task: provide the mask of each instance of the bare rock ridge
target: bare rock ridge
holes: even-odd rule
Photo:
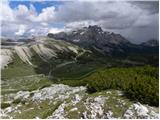
[[[82,49],[79,47],[70,43],[68,43],[64,41],[57,41],[53,39],[46,38],[43,39],[43,40],[39,38],[38,41],[34,40],[34,41],[28,43],[18,42],[10,42],[11,44],[7,43],[9,42],[4,42],[5,45],[2,45],[1,54],[1,60],[2,68],[6,67],[8,64],[12,62],[16,54],[24,63],[26,63],[32,65],[32,58],[34,55],[38,55],[43,61],[47,61],[52,58],[58,58],[58,53],[61,52],[62,54],[65,53],[72,53],[76,55],[77,55],[80,53],[79,50],[84,52],[84,49]]]

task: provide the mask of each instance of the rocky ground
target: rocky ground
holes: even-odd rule
[[[71,87],[66,85],[60,84],[51,84],[50,86],[44,87],[40,89],[27,91],[28,90],[22,91],[23,90],[13,93],[3,94],[1,98],[2,100],[1,118],[50,118],[54,119],[73,118],[82,118],[86,119],[86,118],[90,119],[101,118],[105,119],[118,118],[123,118],[132,119],[137,118],[154,119],[158,119],[159,115],[158,112],[158,108],[147,106],[149,105],[142,105],[141,103],[137,102],[133,102],[129,100],[122,95],[125,94],[121,91],[115,90],[111,90],[89,94],[86,91],[86,87]],[[3,86],[4,82],[2,82]]]

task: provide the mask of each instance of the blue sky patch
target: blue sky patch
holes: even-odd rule
[[[32,4],[36,9],[37,13],[41,13],[42,9],[44,8],[54,6],[57,10],[59,6],[64,4],[64,2],[62,1],[48,1],[40,2],[26,1],[10,1],[9,4],[12,9],[18,8],[16,7],[19,5],[24,5],[29,8],[30,4]]]

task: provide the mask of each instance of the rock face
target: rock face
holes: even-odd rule
[[[79,29],[75,31],[73,31],[69,33],[62,32],[57,34],[53,34],[49,33],[48,36],[51,37],[55,38],[56,39],[60,39],[68,41],[71,41],[77,43],[82,43],[95,44],[99,43],[98,44],[102,43],[105,44],[114,44],[129,43],[129,41],[128,41],[123,37],[119,34],[112,33],[103,31],[101,28],[102,27],[99,27],[95,25],[95,26],[84,27],[81,29]]]
[[[123,51],[122,49],[118,47],[118,46],[130,44],[130,42],[124,38],[124,37],[119,34],[112,33],[103,31],[104,30],[100,29],[102,28],[95,25],[95,26],[84,27],[84,28],[73,31],[69,33],[62,32],[57,34],[53,34],[49,33],[48,36],[49,37],[57,39],[59,39],[75,43],[86,47],[93,46],[102,50],[105,52],[110,52],[114,51],[114,47],[116,47],[120,50],[118,51]]]

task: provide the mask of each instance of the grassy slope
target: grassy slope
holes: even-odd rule
[[[27,64],[23,63],[23,61],[15,54],[13,59],[14,59],[12,63],[11,62],[7,68],[2,70],[1,73],[1,78],[4,79],[9,79],[17,77],[22,77],[24,76],[36,74],[34,70],[33,66],[31,66]]]
[[[120,61],[115,60],[110,57],[105,57],[104,55],[100,55],[95,53],[94,54],[86,52],[86,53],[78,57],[76,62],[71,64],[69,64],[59,68],[53,68],[52,75],[59,79],[81,79],[89,75],[95,71],[99,68],[106,68],[106,67],[118,65]],[[55,61],[51,61],[52,64],[52,62],[54,63]],[[70,60],[71,62],[71,59]]]
[[[26,91],[26,90],[30,91],[42,88],[46,86],[52,85],[53,81],[47,80],[49,79],[45,76],[41,74],[38,74],[35,70],[35,66],[32,66],[25,63],[20,60],[20,58],[16,55],[14,55],[13,62],[9,64],[9,66],[1,71],[2,85],[1,87],[2,89],[1,93],[3,94],[14,93],[22,90]]]
[[[20,77],[4,80],[6,81],[3,81],[1,88],[2,88],[2,92],[1,90],[2,95],[5,94],[14,93],[20,91],[32,91],[34,90],[43,88],[51,85],[52,83],[53,85],[53,81],[48,80],[45,76],[41,75],[35,75],[33,76]]]

